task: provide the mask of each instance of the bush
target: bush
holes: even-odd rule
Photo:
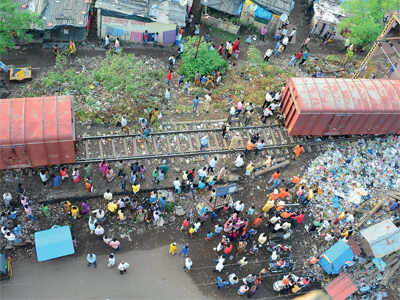
[[[205,75],[209,75],[213,73],[213,71],[218,70],[222,73],[226,68],[227,62],[215,51],[209,50],[209,45],[202,39],[198,48],[197,58],[195,58],[197,50],[198,41],[199,37],[192,37],[185,41],[184,47],[185,51],[182,57],[182,64],[178,71],[180,74],[184,74],[186,79],[194,80],[197,71],[201,73],[199,74]]]

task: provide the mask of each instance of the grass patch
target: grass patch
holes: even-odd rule
[[[232,42],[236,40],[237,36],[234,34],[220,29],[212,26],[209,27],[209,29],[213,40],[214,39],[226,41],[232,41]]]

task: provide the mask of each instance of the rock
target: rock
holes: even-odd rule
[[[183,216],[185,215],[185,211],[183,207],[179,205],[177,206],[175,206],[175,214],[178,216]]]

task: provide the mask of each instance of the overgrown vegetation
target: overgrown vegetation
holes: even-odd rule
[[[229,73],[224,80],[225,84],[214,91],[216,94],[222,100],[227,98],[233,102],[241,100],[249,101],[256,104],[262,104],[265,98],[266,92],[270,90],[277,90],[285,85],[287,78],[291,76],[291,74],[286,72],[277,66],[274,66],[264,62],[261,52],[256,47],[250,46],[248,52],[248,63],[243,65],[242,66],[240,72]]]
[[[216,27],[210,26],[209,28],[211,36],[212,34],[213,39],[224,41],[232,41],[232,42],[236,40],[236,35],[233,34],[233,33],[222,30]]]
[[[209,49],[209,45],[202,38],[199,45],[199,37],[191,37],[186,40],[184,45],[185,51],[182,57],[182,64],[178,70],[179,74],[184,74],[186,79],[194,80],[197,71],[201,73],[199,74],[206,75],[212,74],[216,70],[220,70],[222,74],[225,71],[227,63],[218,53],[217,51],[213,51]]]
[[[351,42],[356,46],[369,48],[381,33],[385,25],[384,20],[385,14],[389,13],[397,7],[398,0],[367,0],[369,1],[361,0],[348,0],[343,2],[342,7],[346,13],[346,16],[339,25],[340,30],[350,30],[349,37]]]
[[[39,80],[34,82],[30,91],[20,90],[21,96],[36,96],[46,94],[74,95],[75,113],[76,118],[84,122],[112,122],[118,117],[124,115],[131,119],[135,119],[150,107],[158,104],[161,99],[163,90],[162,81],[164,74],[161,69],[150,63],[137,58],[132,54],[123,54],[115,55],[110,52],[105,58],[100,60],[97,66],[90,70],[81,70],[67,64],[67,60],[65,56],[58,55],[55,69],[47,73]]]
[[[17,40],[20,41],[26,41],[28,42],[32,40],[32,36],[26,32],[34,25],[37,26],[43,26],[43,22],[36,13],[34,13],[27,8],[23,10],[20,9],[20,5],[13,0],[0,0],[0,53],[4,53],[15,46]]]

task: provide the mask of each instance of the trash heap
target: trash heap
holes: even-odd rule
[[[344,228],[353,228],[354,232],[351,238],[355,244],[365,250],[359,230],[364,229],[388,219],[394,222],[398,221],[399,209],[393,210],[389,209],[390,202],[400,198],[400,139],[396,136],[385,136],[387,137],[364,138],[342,144],[331,143],[326,145],[326,149],[312,161],[302,178],[302,184],[315,192],[315,196],[306,207],[312,220],[328,220],[332,222],[329,226],[329,230],[337,232],[336,238],[327,242],[321,234],[312,241],[309,241],[314,257],[323,257],[322,253],[340,239],[340,234]],[[360,299],[367,294],[382,298],[386,293],[386,288],[390,288],[398,293],[395,282],[390,283],[391,274],[400,267],[400,263],[396,264],[400,255],[400,250],[376,259],[373,254],[367,257],[362,254],[354,252],[355,257],[353,262],[349,263],[343,272],[347,274],[357,286],[358,290],[353,299]],[[333,221],[344,212],[354,215],[354,222],[350,223],[345,219],[337,223]],[[319,273],[319,279],[323,282],[329,282],[333,279],[315,265],[313,269]]]
[[[311,211],[315,213],[324,213],[319,217],[334,218],[337,213],[350,208],[355,208],[365,201],[370,199],[380,193],[387,190],[399,190],[400,186],[400,163],[399,159],[400,151],[400,140],[395,136],[388,136],[388,137],[369,139],[362,139],[338,145],[334,143],[326,145],[326,151],[321,154],[313,160],[303,177],[302,182],[308,186],[313,186],[318,187],[319,191],[309,207],[316,208],[320,208],[320,210],[312,209]]]

